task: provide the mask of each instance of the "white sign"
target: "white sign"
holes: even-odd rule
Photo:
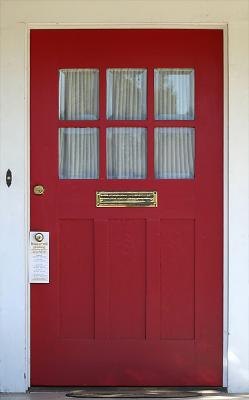
[[[29,283],[49,283],[49,232],[40,232],[30,232],[30,252],[29,275]]]

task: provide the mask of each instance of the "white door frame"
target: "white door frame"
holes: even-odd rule
[[[29,125],[30,117],[30,82],[29,78],[30,74],[30,31],[34,29],[89,29],[218,29],[223,31],[224,35],[223,51],[224,61],[224,115],[223,158],[223,191],[224,195],[223,214],[223,298],[223,387],[227,387],[228,383],[228,291],[228,234],[228,214],[229,209],[228,198],[228,33],[227,24],[198,24],[194,23],[190,24],[176,24],[162,23],[158,24],[152,23],[108,23],[104,24],[90,23],[78,24],[58,23],[54,24],[48,23],[30,23],[26,25],[26,75],[25,79],[26,83],[26,92],[28,95],[26,98],[27,153],[29,156],[30,150],[30,129]],[[27,358],[28,384],[30,387],[30,361],[31,357],[30,352],[30,285],[27,284],[27,348]],[[27,163],[27,190],[28,196],[26,200],[28,212],[26,216],[30,215],[30,159],[28,156]],[[30,219],[28,217],[26,222],[27,226],[27,232],[30,232]],[[28,277],[28,262],[26,275]]]

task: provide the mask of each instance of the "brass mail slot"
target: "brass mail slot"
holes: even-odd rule
[[[118,192],[112,192],[103,191],[99,192],[96,192],[96,206],[99,207],[157,207],[157,191],[140,191],[132,192],[134,191]]]

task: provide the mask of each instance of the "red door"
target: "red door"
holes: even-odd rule
[[[222,263],[223,101],[223,36],[220,30],[159,30],[36,30],[31,32],[31,230],[50,231],[50,284],[32,284],[31,293],[31,384],[55,386],[111,385],[222,386]],[[96,207],[96,194],[100,191],[109,191],[113,197],[120,195],[115,192],[157,192],[158,207],[135,206],[131,207]],[[32,188],[39,183],[45,187],[44,196],[35,195]]]

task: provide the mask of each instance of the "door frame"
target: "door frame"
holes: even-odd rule
[[[223,108],[224,121],[223,144],[223,387],[228,387],[228,315],[229,295],[228,291],[229,285],[229,207],[229,151],[228,112],[229,99],[228,98],[228,60],[228,24],[223,23],[219,24],[207,23],[183,23],[179,24],[167,23],[92,23],[26,23],[25,26],[25,115],[26,151],[26,177],[25,181],[26,189],[26,197],[25,201],[26,205],[25,221],[26,235],[26,275],[27,279],[26,292],[26,316],[26,355],[27,379],[28,387],[30,387],[30,366],[31,362],[30,345],[31,336],[30,317],[30,285],[28,281],[29,261],[29,243],[30,221],[30,31],[36,29],[102,29],[187,29],[218,29],[223,31],[224,39],[223,45],[224,75],[224,82],[223,97],[224,101]]]

